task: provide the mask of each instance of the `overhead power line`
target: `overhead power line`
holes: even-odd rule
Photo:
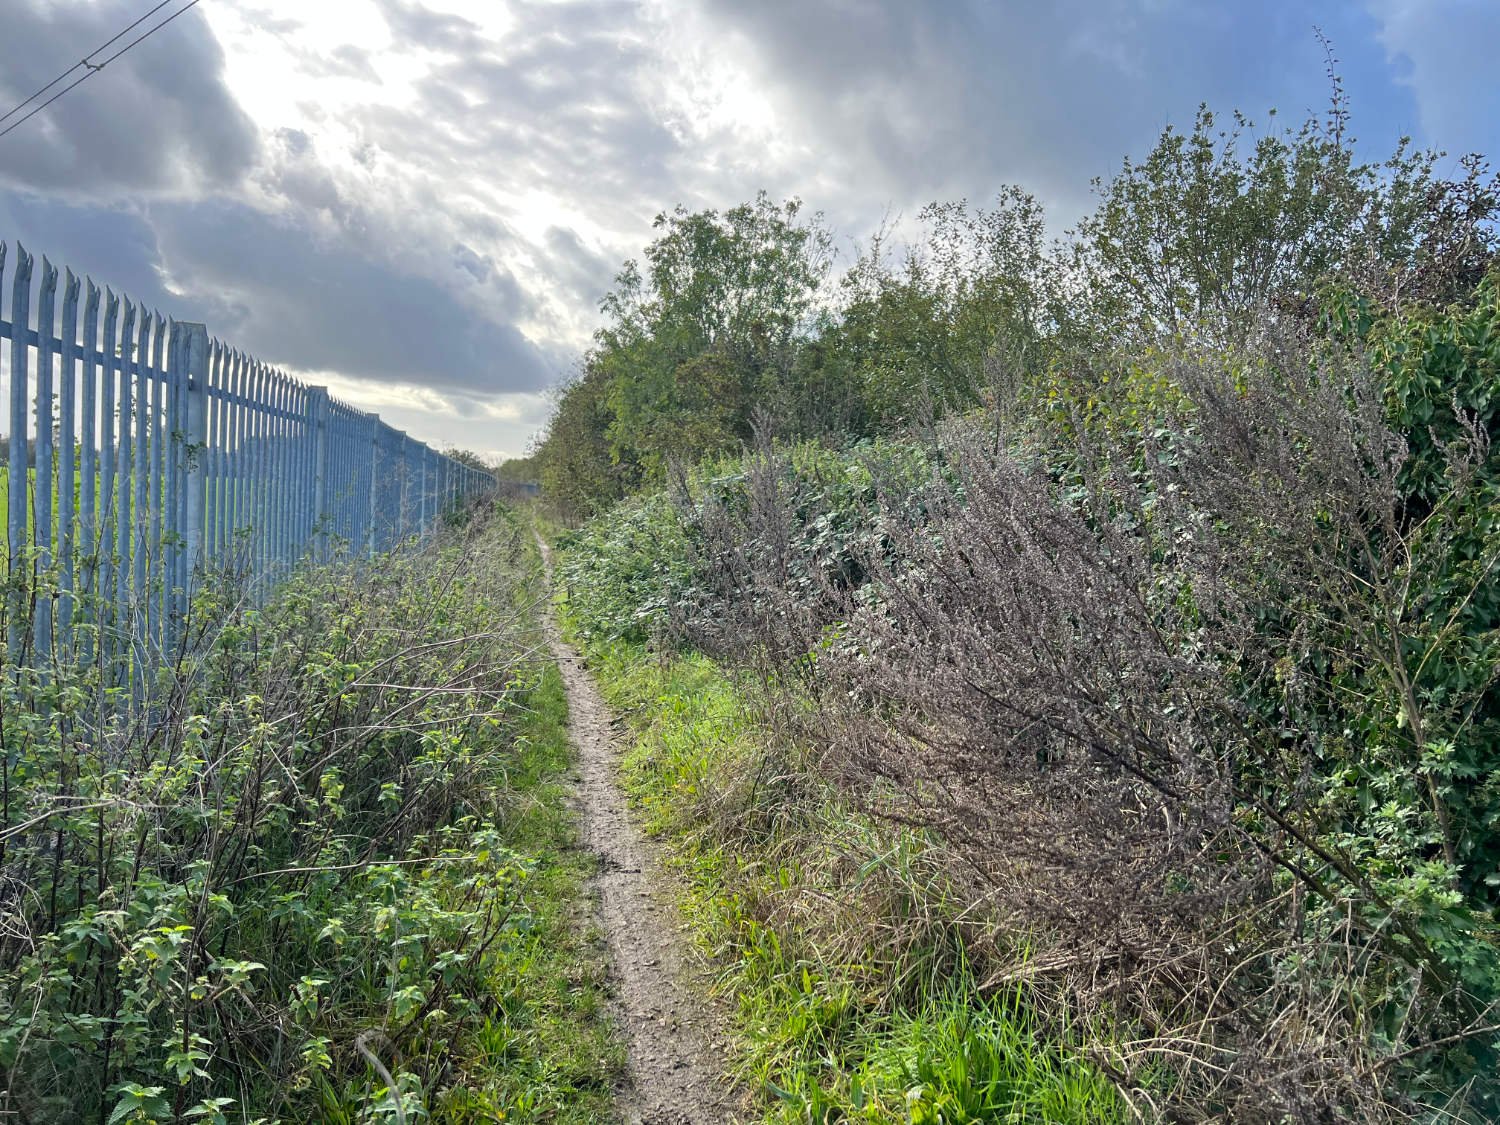
[[[13,116],[67,78],[80,68],[84,68],[84,73],[0,131],[2,138],[133,48],[198,4],[202,0],[190,0],[187,4],[148,29],[99,63],[89,61],[110,47],[169,4],[173,0],[162,0],[156,5],[117,34],[0,117],[0,123]]]
[[[169,3],[172,0],[163,0],[112,38],[85,56],[78,62],[8,111],[4,115],[0,115],[0,123],[9,118],[71,74],[81,66],[96,69],[95,65],[87,61],[95,55],[99,54]]]

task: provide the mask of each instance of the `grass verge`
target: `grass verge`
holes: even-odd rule
[[[1038,1020],[1039,1006],[1024,987],[981,982],[968,963],[966,930],[936,842],[911,829],[874,822],[849,810],[788,751],[767,736],[733,677],[702,655],[662,656],[626,642],[594,642],[586,650],[605,697],[628,720],[634,739],[623,770],[626,784],[653,834],[666,841],[686,888],[685,915],[719,969],[718,989],[734,1007],[734,1054],[742,1078],[759,1091],[765,1122],[1019,1122],[1094,1123],[1126,1120],[1127,1107],[1109,1083],[1082,1060],[1066,1029]]]
[[[497,1014],[454,1046],[473,1078],[453,1091],[448,1113],[453,1121],[554,1122],[598,1123],[618,1121],[614,1092],[625,1080],[627,1060],[608,1007],[608,959],[603,939],[587,907],[587,882],[595,872],[596,859],[579,844],[576,817],[569,807],[567,775],[575,755],[568,733],[569,709],[565,685],[555,664],[547,658],[530,682],[519,705],[521,719],[508,749],[504,784],[498,788],[496,822],[500,844],[518,856],[524,871],[524,916],[497,950],[488,974],[497,996]],[[526,629],[533,651],[546,651],[540,615],[547,598],[538,554],[527,523],[502,506],[496,516],[515,533],[522,579],[516,600],[533,608]]]

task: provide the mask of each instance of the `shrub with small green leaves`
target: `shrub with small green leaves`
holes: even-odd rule
[[[199,637],[142,709],[90,668],[10,669],[0,692],[4,780],[0,827],[0,1116],[59,1121],[396,1121],[396,1104],[372,1058],[394,1075],[405,1120],[492,1120],[524,1098],[556,1104],[501,1073],[482,1045],[503,1025],[523,1048],[511,1062],[550,1057],[531,1026],[554,1001],[514,993],[551,954],[538,954],[537,939],[556,880],[534,852],[517,850],[520,829],[560,798],[541,801],[536,724],[546,715],[550,771],[566,765],[555,678],[538,659],[536,553],[525,528],[503,514],[464,513],[424,550],[300,570],[259,606],[226,574],[206,584],[188,631]],[[606,1044],[589,1046],[600,1074],[578,1074],[578,1113],[593,1113],[617,1066]]]

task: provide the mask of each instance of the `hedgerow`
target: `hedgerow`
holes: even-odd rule
[[[971,912],[1026,938],[974,950],[989,976],[1033,978],[1042,963],[1127,1096],[1182,1113],[1257,1119],[1409,1119],[1440,1111],[1476,1121],[1495,1113],[1500,975],[1495,879],[1500,587],[1494,396],[1500,318],[1490,280],[1470,300],[1416,316],[1378,313],[1334,296],[1322,332],[1269,322],[1238,352],[1184,345],[1047,373],[1006,421],[979,414],[916,435],[906,447],[765,447],[683,478],[677,489],[591,523],[569,557],[573,612],[584,622],[649,605],[658,646],[694,648],[760,672],[774,689],[763,715],[778,739],[811,748],[801,765],[765,766],[779,777],[809,769],[870,815],[934,828]],[[628,564],[634,586],[596,580]]]
[[[559,684],[538,654],[532,547],[512,519],[481,515],[448,530],[435,546],[363,562],[304,568],[258,607],[230,576],[219,576],[197,600],[190,634],[204,640],[163,674],[160,690],[141,708],[79,667],[10,668],[0,692],[0,731],[5,753],[0,879],[0,1109],[29,1121],[415,1121],[606,1115],[620,1060],[600,1013],[583,1006],[603,982],[579,979],[557,991],[548,974],[581,972],[585,962],[554,902],[576,892],[583,873],[561,874],[554,857],[569,835],[554,793],[541,788],[567,764]]]
[[[1149,153],[1095,184],[1098,206],[1049,248],[1037,200],[1004,186],[989,208],[961,202],[924,208],[904,253],[878,231],[837,285],[826,285],[825,229],[792,204],[664,216],[642,269],[628,263],[603,307],[606,321],[536,454],[537,470],[560,517],[588,518],[567,564],[572,611],[587,634],[711,656],[733,674],[756,673],[767,754],[728,772],[672,755],[681,781],[699,788],[749,773],[763,821],[794,825],[806,793],[827,791],[869,821],[922,829],[967,926],[966,963],[982,981],[1030,981],[1041,1022],[1085,1031],[1092,1060],[1140,1115],[1181,1121],[1490,1121],[1500,1114],[1500,756],[1500,393],[1500,181],[1478,156],[1450,164],[1401,140],[1381,165],[1356,159],[1343,90],[1330,60],[1330,110],[1292,129],[1198,111],[1190,130],[1166,129]],[[791,962],[857,960],[838,932],[818,931]],[[840,918],[859,914],[858,887],[819,884]],[[801,1047],[845,1076],[865,1063],[810,1040]],[[783,276],[745,264],[793,263]]]

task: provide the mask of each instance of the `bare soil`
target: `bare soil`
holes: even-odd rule
[[[679,910],[670,893],[670,877],[662,871],[654,846],[645,839],[634,820],[618,781],[619,750],[608,709],[577,652],[562,639],[554,623],[547,621],[548,639],[568,693],[569,733],[577,752],[578,776],[576,799],[583,844],[599,858],[599,872],[594,881],[598,925],[606,936],[618,1005],[617,1016],[626,1041],[631,1087],[621,1093],[621,1113],[628,1125],[705,1125],[734,1120],[734,1097],[725,1075],[720,1015],[708,998],[701,965],[683,931]],[[550,573],[549,551],[542,549]]]

